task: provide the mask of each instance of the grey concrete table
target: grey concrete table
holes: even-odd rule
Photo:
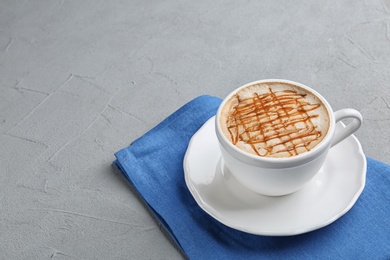
[[[235,87],[254,80],[268,78],[283,78],[297,81],[313,87],[327,98],[335,110],[349,106],[360,110],[365,120],[363,127],[356,133],[367,155],[390,164],[390,0],[356,1],[249,1],[173,1],[75,1],[71,0],[43,1],[0,1],[0,259],[178,259],[182,257],[163,234],[124,181],[111,167],[115,152],[127,145],[191,99],[203,93],[223,97]]]

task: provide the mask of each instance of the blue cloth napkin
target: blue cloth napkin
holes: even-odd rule
[[[117,160],[113,163],[129,182],[131,186],[145,204],[156,219],[164,228],[183,255],[191,259],[390,259],[390,166],[367,157],[367,177],[365,189],[351,210],[342,217],[330,225],[315,231],[300,235],[285,237],[271,237],[254,235],[235,230],[220,223],[211,217],[198,206],[186,186],[184,179],[183,160],[190,138],[207,120],[214,115],[221,101],[218,97],[201,96],[189,102],[143,136],[135,141],[128,147],[116,153]]]

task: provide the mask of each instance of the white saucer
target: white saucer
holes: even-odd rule
[[[318,174],[300,190],[292,194],[279,197],[267,197],[248,190],[237,181],[224,166],[214,128],[214,117],[205,123],[192,138],[188,147],[184,160],[185,181],[192,195],[203,210],[220,222],[232,228],[257,235],[281,236],[294,235],[311,231],[328,225],[344,215],[354,204],[363,190],[365,184],[366,168],[366,159],[359,142],[356,137],[352,135],[336,146],[331,149],[324,165]],[[342,128],[343,124],[338,124],[336,130]]]

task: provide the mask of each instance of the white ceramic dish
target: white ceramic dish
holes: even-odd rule
[[[290,195],[275,197],[264,196],[253,192],[243,187],[230,173],[224,166],[218,142],[215,133],[214,117],[205,123],[191,139],[183,162],[186,184],[199,206],[206,212],[220,222],[232,228],[257,235],[280,236],[297,235],[321,228],[335,221],[351,209],[364,189],[366,173],[366,159],[359,142],[356,137],[352,135],[330,150],[325,163],[318,174],[300,190]],[[336,130],[344,126],[339,123]]]

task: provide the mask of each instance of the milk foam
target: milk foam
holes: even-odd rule
[[[221,111],[220,122],[221,128],[225,136],[237,147],[249,153],[264,157],[292,157],[309,151],[322,141],[328,131],[330,123],[329,115],[325,106],[319,98],[309,91],[293,84],[281,82],[268,82],[251,85],[240,90],[225,103]]]

